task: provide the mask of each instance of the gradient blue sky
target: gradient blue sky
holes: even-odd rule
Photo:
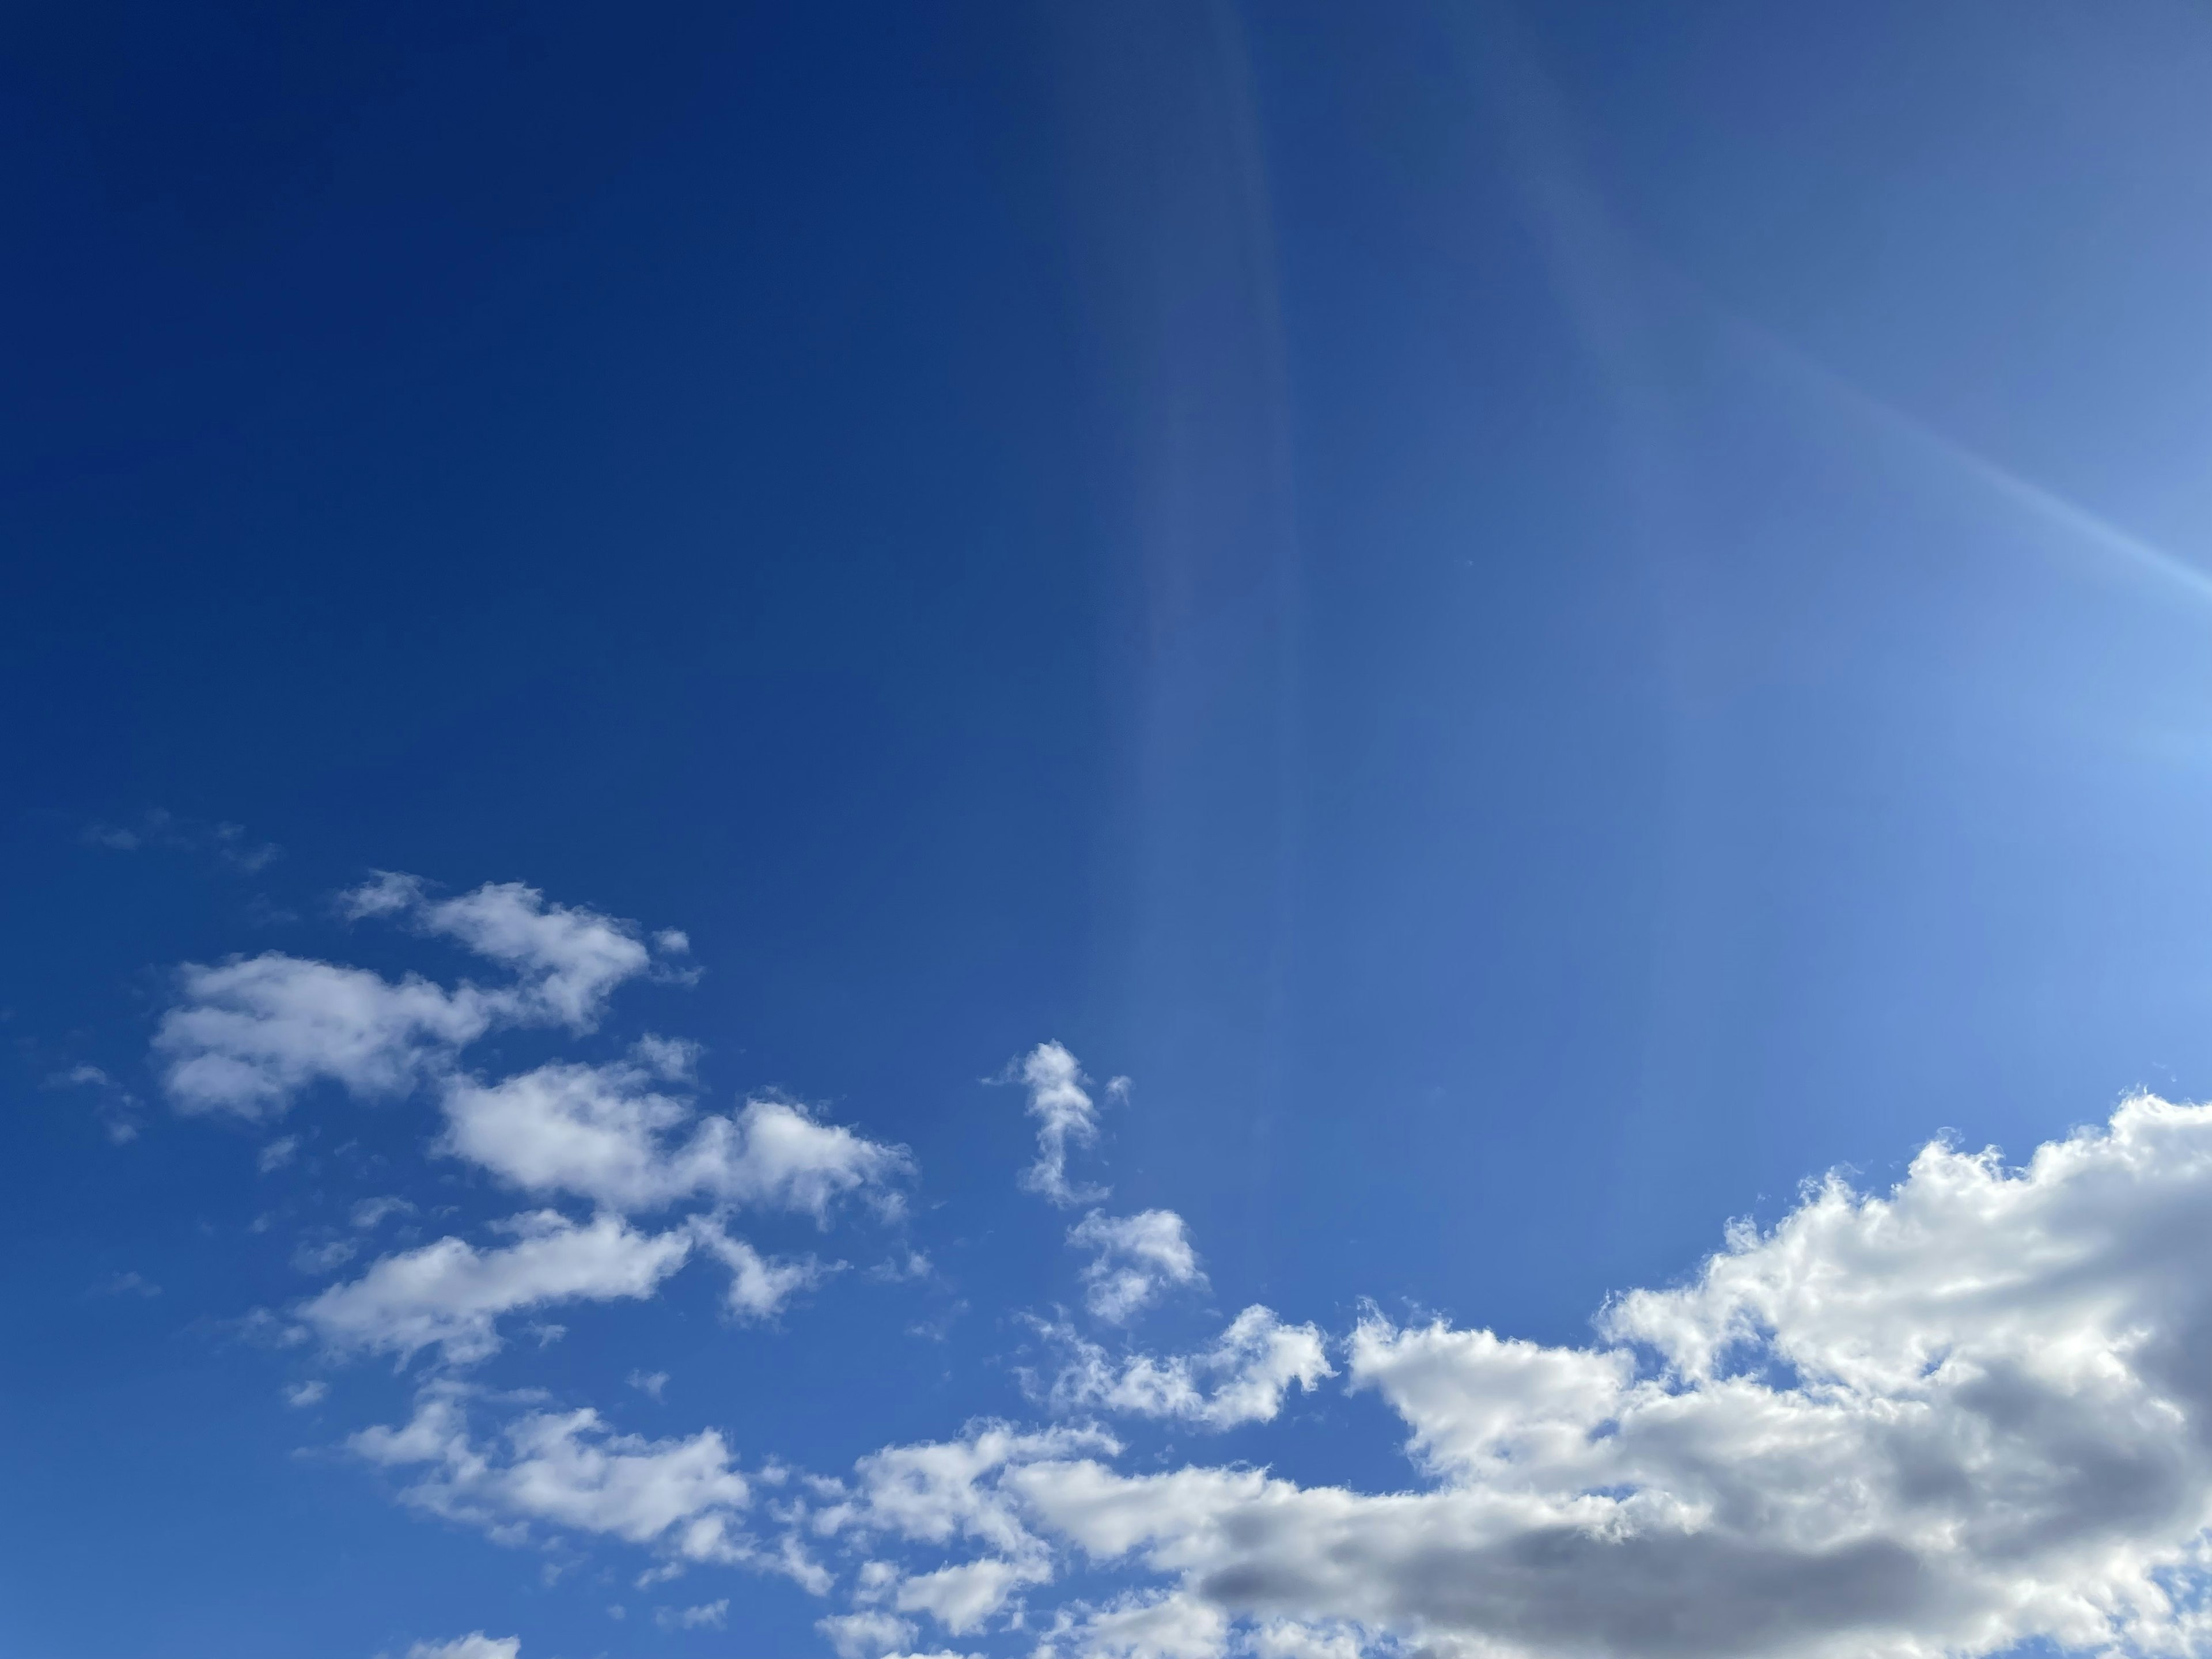
[[[426,1514],[354,1438],[464,1386],[493,1410],[583,1410],[656,1445],[717,1430],[745,1473],[760,1538],[776,1492],[973,1424],[1107,1421],[1040,1383],[1079,1328],[1113,1352],[1198,1353],[1248,1304],[1316,1328],[1335,1371],[1263,1423],[1123,1422],[1127,1469],[1250,1467],[1374,1493],[1445,1479],[1401,1449],[1424,1420],[1346,1382],[1352,1329],[1479,1328],[1582,1352],[1609,1296],[1685,1281],[1740,1216],[1771,1226],[1832,1167],[1881,1190],[1940,1132],[2021,1158],[2144,1088],[2179,1101],[2212,1093],[2212,10],[2172,0],[1819,4],[647,6],[187,3],[19,5],[0,27],[8,333],[0,485],[0,1650],[26,1659],[373,1659],[485,1632],[532,1659],[825,1653],[860,1556],[830,1596],[740,1564],[646,1583],[668,1542]],[[774,1094],[907,1156],[897,1202],[741,1218],[761,1251],[847,1263],[765,1320],[736,1321],[704,1256],[653,1298],[518,1315],[489,1359],[348,1358],[292,1322],[322,1287],[450,1234],[489,1249],[530,1200],[434,1148],[447,1063],[489,1079],[561,1059],[610,1066],[646,1032],[696,1042],[700,1112]],[[155,1034],[191,998],[183,966],[271,953],[454,984],[501,980],[419,915],[349,917],[340,898],[386,870],[450,898],[500,882],[689,943],[569,1030],[528,1015],[374,1101],[316,1074],[276,1114],[189,1109]],[[1203,1267],[1132,1322],[1085,1327],[1080,1215],[1017,1183],[1036,1149],[1013,1063],[1051,1040],[1080,1061],[1099,1125],[1070,1177],[1112,1184],[1111,1214],[1177,1214]],[[1087,1558],[966,1631],[908,1610],[914,1652],[1030,1654],[1063,1604],[1093,1616],[1167,1578]],[[1354,1620],[1311,1638],[1380,1653],[1429,1638]],[[415,1206],[378,1230],[350,1218],[380,1195]]]

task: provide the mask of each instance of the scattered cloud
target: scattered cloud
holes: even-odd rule
[[[1170,1210],[1154,1209],[1124,1217],[1110,1217],[1094,1210],[1069,1231],[1070,1244],[1093,1252],[1093,1259],[1083,1269],[1086,1305],[1096,1318],[1115,1323],[1126,1322],[1170,1287],[1205,1282],[1182,1217]]]
[[[1105,1187],[1071,1187],[1066,1174],[1070,1146],[1087,1146],[1097,1139],[1096,1104],[1084,1085],[1087,1082],[1073,1054],[1056,1042],[1047,1041],[1008,1066],[1006,1079],[1023,1082],[1028,1092],[1027,1112],[1037,1121],[1037,1157],[1019,1176],[1019,1184],[1063,1207],[1097,1201],[1109,1194]],[[1124,1080],[1117,1079],[1115,1087],[1126,1087]]]
[[[1348,1385],[1396,1414],[1418,1482],[1383,1492],[1301,1484],[1243,1462],[1125,1468],[1121,1443],[1097,1425],[974,1423],[957,1438],[881,1448],[837,1480],[763,1470],[768,1543],[749,1532],[755,1490],[715,1431],[657,1441],[616,1431],[591,1410],[520,1409],[486,1438],[471,1431],[472,1394],[449,1381],[423,1389],[410,1422],[353,1436],[353,1452],[395,1474],[406,1502],[517,1543],[550,1528],[628,1540],[679,1564],[739,1562],[826,1591],[833,1578],[809,1552],[843,1552],[850,1604],[820,1624],[841,1654],[906,1650],[918,1632],[1028,1632],[1041,1659],[1351,1659],[1363,1650],[1490,1659],[1639,1655],[1644,1659],[1961,1659],[2039,1641],[2066,1650],[2185,1652],[2212,1643],[2212,1109],[2140,1098],[2020,1166],[1936,1144],[1886,1194],[1820,1183],[1771,1231],[1741,1226],[1691,1280],[1610,1301],[1589,1345],[1542,1345],[1438,1321],[1402,1327],[1370,1312],[1337,1348]],[[704,1116],[669,1088],[690,1073],[688,1054],[644,1048],[613,1066],[547,1065],[494,1084],[442,1072],[443,1151],[529,1191],[573,1194],[605,1206],[587,1225],[546,1211],[517,1218],[497,1249],[449,1239],[387,1257],[297,1310],[330,1346],[472,1360],[493,1351],[500,1317],[568,1300],[647,1296],[698,1251],[730,1268],[732,1310],[763,1317],[830,1267],[769,1258],[722,1229],[738,1204],[816,1215],[906,1172],[907,1156],[777,1100]],[[1052,1405],[1217,1430],[1273,1419],[1288,1395],[1336,1376],[1324,1334],[1253,1305],[1198,1353],[1115,1355],[1065,1326],[1046,1328],[1070,1358],[1045,1392]],[[545,1007],[592,1008],[625,957],[524,888],[455,912],[414,884],[357,901],[506,963]],[[1091,1211],[1070,1229],[1091,1314],[1115,1324],[1205,1275],[1180,1215]],[[1073,1056],[1048,1042],[1022,1060],[1040,1150],[1024,1182],[1057,1203],[1079,1202],[1066,1155],[1096,1136],[1095,1110]],[[1039,1611],[1043,1587],[1103,1570],[1121,1593]],[[682,1199],[718,1206],[653,1235],[623,1218]],[[448,1011],[473,991],[367,976],[366,1007],[418,984]],[[158,1293],[133,1273],[107,1288]]]
[[[864,1191],[889,1206],[896,1197],[889,1186],[911,1167],[907,1152],[813,1117],[804,1107],[777,1099],[749,1100],[735,1116],[696,1115],[689,1102],[656,1089],[653,1073],[626,1061],[601,1066],[555,1062],[489,1085],[459,1077],[445,1091],[446,1131],[438,1150],[477,1164],[512,1185],[533,1193],[568,1192],[625,1212],[656,1209],[686,1198],[800,1211],[823,1221],[838,1198]]]
[[[100,1066],[81,1063],[46,1077],[45,1086],[51,1089],[88,1089],[100,1096],[95,1109],[110,1144],[126,1145],[138,1139],[143,1127],[137,1098]]]
[[[361,1279],[325,1291],[298,1309],[299,1318],[333,1350],[393,1352],[404,1359],[428,1346],[438,1346],[449,1364],[465,1364],[487,1358],[501,1346],[495,1322],[504,1315],[568,1301],[647,1298],[689,1258],[696,1240],[690,1230],[679,1228],[657,1235],[637,1232],[619,1218],[604,1213],[581,1226],[552,1211],[540,1211],[502,1224],[517,1241],[505,1248],[481,1250],[454,1237],[377,1261]]]
[[[303,1408],[317,1404],[328,1395],[328,1385],[324,1380],[313,1379],[287,1387],[284,1391],[286,1404],[296,1408]]]
[[[287,1135],[267,1143],[257,1156],[257,1167],[261,1173],[270,1173],[285,1166],[295,1159],[301,1144],[298,1135]]]
[[[125,1271],[113,1275],[100,1283],[95,1288],[98,1294],[114,1296],[131,1295],[144,1298],[152,1298],[161,1295],[161,1287],[136,1271]]]
[[[669,1379],[669,1374],[664,1371],[648,1373],[634,1370],[627,1378],[629,1385],[657,1401],[660,1401]]]
[[[1285,1325],[1270,1309],[1256,1305],[1243,1310],[1212,1348],[1195,1354],[1160,1358],[1143,1353],[1113,1361],[1101,1346],[1084,1340],[1067,1327],[1047,1327],[1045,1335],[1069,1349],[1072,1357],[1051,1384],[1048,1398],[1058,1410],[1089,1408],[1184,1422],[1217,1431],[1275,1418],[1291,1384],[1309,1393],[1335,1373],[1327,1359],[1325,1338],[1314,1324]]]

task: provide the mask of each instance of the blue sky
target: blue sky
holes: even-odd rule
[[[2185,1103],[2212,1092],[2212,12],[2176,1],[1711,4],[822,7],[26,5],[2,24],[9,317],[0,577],[0,1652],[28,1659],[644,1659],[732,1654],[1171,1659],[2190,1651],[2212,1513],[2212,1302],[2191,1281],[2212,1236],[2212,1116]]]

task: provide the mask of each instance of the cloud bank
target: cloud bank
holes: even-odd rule
[[[1108,1454],[992,1436],[878,1455],[940,1472],[926,1514],[988,1516],[1035,1561],[1138,1568],[1155,1588],[1103,1607],[1072,1608],[1041,1652],[1211,1656],[1229,1650],[1409,1652],[1486,1659],[1755,1655],[1790,1659],[1922,1659],[1995,1653],[2037,1637],[2070,1649],[2189,1653],[2211,1634],[2200,1598],[2212,1501],[2212,1109],[2137,1098],[2106,1126],[2041,1148],[2024,1170],[1940,1145],[1925,1149],[1893,1193],[1869,1196],[1831,1179],[1770,1233],[1740,1230],[1688,1285],[1617,1299],[1590,1347],[1547,1347],[1440,1322],[1404,1329],[1370,1317],[1346,1344],[1350,1387],[1373,1392],[1402,1419],[1424,1487],[1382,1494],[1300,1486],[1246,1466],[1123,1473]]]

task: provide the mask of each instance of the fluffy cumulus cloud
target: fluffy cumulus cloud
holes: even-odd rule
[[[481,957],[508,967],[519,978],[505,994],[518,1013],[583,1030],[596,1024],[608,994],[618,985],[647,970],[652,953],[631,925],[588,909],[547,902],[543,892],[520,883],[490,883],[457,898],[431,900],[418,878],[381,872],[374,881],[343,896],[342,906],[355,917],[383,917],[410,922],[422,932],[452,939]],[[681,934],[661,935],[682,948]]]
[[[401,1094],[415,1087],[436,1063],[489,1030],[495,1008],[488,994],[467,986],[452,993],[413,974],[396,982],[366,970],[272,952],[215,966],[187,965],[179,973],[179,1002],[162,1016],[154,1041],[168,1095],[183,1110],[262,1117],[280,1114],[301,1089],[327,1079],[363,1098]]]
[[[380,1260],[358,1279],[330,1288],[300,1308],[301,1321],[331,1347],[341,1351],[386,1351],[407,1358],[435,1344],[449,1362],[464,1364],[487,1357],[501,1346],[495,1326],[502,1316],[561,1302],[647,1298],[689,1258],[696,1241],[690,1229],[674,1229],[656,1235],[635,1231],[618,1218],[603,1213],[584,1226],[548,1210],[514,1218],[503,1227],[516,1241],[501,1248],[481,1250],[454,1237]]]
[[[908,1168],[906,1153],[815,1117],[801,1106],[777,1099],[750,1100],[734,1116],[697,1115],[686,1100],[661,1090],[653,1068],[641,1062],[596,1066],[555,1063],[489,1084],[457,1077],[444,1094],[447,1128],[440,1150],[479,1165],[512,1186],[536,1193],[568,1193],[623,1211],[653,1210],[687,1198],[799,1211],[823,1220],[837,1199],[863,1189],[888,1205],[891,1183]]]
[[[398,1427],[374,1427],[351,1437],[350,1449],[368,1461],[411,1477],[401,1494],[408,1503],[447,1518],[477,1525],[505,1541],[522,1541],[536,1527],[550,1526],[656,1547],[680,1560],[750,1561],[756,1554],[737,1520],[751,1501],[750,1489],[719,1433],[707,1430],[688,1438],[653,1441],[610,1431],[594,1411],[531,1412],[516,1418],[489,1443],[472,1438],[464,1393],[446,1386],[424,1392],[410,1420]]]
[[[1334,1373],[1322,1334],[1314,1324],[1285,1325],[1272,1310],[1256,1304],[1243,1310],[1211,1348],[1195,1354],[1162,1358],[1141,1353],[1115,1360],[1099,1345],[1085,1341],[1065,1327],[1047,1327],[1046,1335],[1069,1350],[1070,1358],[1050,1384],[1049,1399],[1061,1411],[1090,1408],[1130,1415],[1174,1419],[1214,1431],[1274,1419],[1291,1385],[1309,1392]]]
[[[467,981],[449,988],[412,973],[395,981],[365,969],[274,952],[216,965],[188,964],[179,972],[179,1001],[161,1018],[155,1041],[167,1090],[179,1109],[259,1118],[278,1115],[308,1085],[328,1080],[363,1098],[404,1094],[449,1066],[455,1054],[497,1024],[551,1024],[584,1032],[596,1026],[611,991],[652,967],[652,953],[629,924],[588,910],[549,903],[538,891],[519,884],[490,884],[453,900],[431,901],[414,878],[386,873],[341,901],[349,915],[398,919],[453,940],[513,974],[512,982],[485,988]]]
[[[1092,1252],[1092,1259],[1083,1269],[1085,1304],[1095,1317],[1114,1323],[1125,1322],[1157,1299],[1168,1287],[1200,1284],[1204,1278],[1182,1216],[1171,1211],[1158,1209],[1114,1218],[1094,1210],[1068,1232],[1070,1244]]]
[[[859,1611],[823,1626],[842,1650],[912,1628],[890,1612],[926,1614],[956,1636],[981,1629],[1022,1587],[1049,1582],[1054,1575],[1051,1547],[1025,1522],[1001,1482],[1008,1471],[1031,1462],[1121,1449],[1114,1438],[1096,1429],[1071,1425],[1025,1433],[1002,1424],[985,1424],[962,1440],[890,1448],[860,1460],[850,1482],[817,1482],[823,1500],[809,1514],[803,1504],[794,1510],[811,1534],[868,1554],[887,1544],[916,1546],[963,1558],[915,1570],[871,1559],[858,1574]]]
[[[827,1639],[840,1659],[878,1659],[907,1647],[915,1635],[915,1626],[909,1621],[878,1608],[823,1617],[816,1626]]]

